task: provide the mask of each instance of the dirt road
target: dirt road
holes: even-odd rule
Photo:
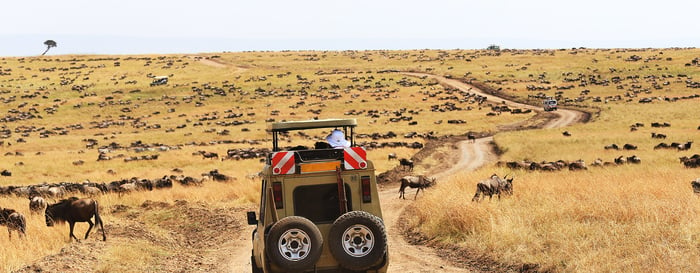
[[[413,202],[410,198],[413,194],[409,194],[409,200],[398,199],[397,186],[387,186],[380,194],[385,223],[389,232],[390,267],[388,272],[482,272],[475,268],[467,268],[451,266],[452,262],[441,258],[435,249],[429,247],[413,245],[407,242],[402,231],[399,227],[402,220],[401,216],[406,207]],[[470,171],[475,170],[486,164],[497,160],[497,155],[493,153],[492,141],[493,137],[477,138],[474,143],[467,140],[456,144],[459,148],[461,156],[450,168],[430,175],[441,180],[454,174],[465,170]],[[446,85],[486,97],[490,101],[506,102],[509,106],[540,111],[540,107],[523,104],[507,100],[487,94],[472,86],[456,80],[433,75],[417,73],[405,73],[408,75],[420,77],[426,76],[433,78]],[[584,113],[572,110],[560,109],[541,128],[558,128],[570,125],[583,119]]]
[[[405,235],[400,226],[402,220],[401,216],[405,208],[413,202],[413,191],[408,189],[407,200],[398,198],[398,184],[391,184],[383,188],[380,193],[383,215],[388,232],[389,240],[390,262],[389,273],[416,272],[477,272],[469,269],[453,266],[450,262],[441,258],[434,248],[426,246],[410,244],[404,237]],[[461,152],[461,158],[451,169],[430,175],[440,181],[459,171],[470,170],[475,170],[487,162],[495,161],[497,157],[491,150],[490,143],[493,137],[479,138],[473,143],[464,140],[458,144]]]

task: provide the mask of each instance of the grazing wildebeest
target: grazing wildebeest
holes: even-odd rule
[[[668,137],[664,134],[652,132],[651,135],[652,138],[662,139],[666,139],[664,138]]]
[[[411,171],[412,171],[414,166],[414,162],[412,160],[404,158],[402,158],[399,160],[400,166],[402,166],[405,171],[406,167],[408,167],[410,172]]]
[[[46,209],[47,205],[47,204],[43,197],[39,196],[33,196],[29,197],[30,202],[29,203],[29,208],[32,213],[40,213]]]
[[[6,225],[8,229],[9,237],[11,239],[12,230],[18,231],[20,238],[26,235],[26,220],[24,216],[20,213],[12,209],[2,208],[0,211],[0,225]]]
[[[391,160],[396,160],[397,158],[397,157],[396,153],[390,153],[388,154],[388,158],[389,162]]]
[[[408,187],[413,188],[417,188],[416,194],[414,197],[414,201],[417,197],[418,193],[422,190],[435,184],[436,178],[429,178],[423,175],[417,176],[405,176],[400,179],[401,185],[400,184],[399,194],[400,192],[399,198],[405,199],[405,188]]]
[[[70,229],[70,238],[79,241],[79,239],[73,233],[75,222],[87,222],[89,227],[85,235],[86,240],[91,230],[95,224],[99,224],[103,235],[103,241],[106,241],[106,236],[101,217],[99,215],[99,207],[97,201],[88,198],[82,199],[75,197],[61,200],[57,203],[49,205],[46,209],[45,216],[46,225],[50,227],[54,225],[57,222],[68,222]],[[90,220],[94,215],[95,223]]]
[[[654,145],[654,150],[659,149],[666,149],[671,148],[673,147],[669,145],[669,144],[661,142],[662,143],[660,143],[655,146]]]
[[[499,178],[495,173],[489,179],[478,182],[476,192],[472,200],[473,201],[478,201],[480,200],[479,196],[481,195],[481,199],[488,195],[491,201],[492,195],[497,194],[500,200],[501,192],[504,192],[509,195],[513,195],[513,187],[512,183],[514,176],[507,180],[507,174],[503,179]]]
[[[103,192],[98,187],[87,185],[81,185],[80,191],[88,196],[94,197],[93,196],[101,195]]]
[[[576,160],[578,161],[571,162],[569,165],[569,170],[587,170],[587,165],[586,167],[585,161],[581,160]]]
[[[469,142],[474,143],[475,143],[476,137],[474,134],[470,133],[467,136]]]
[[[637,146],[632,144],[624,144],[623,147],[624,150],[636,150],[637,148]]]
[[[232,178],[224,174],[219,173],[218,169],[213,169],[215,170],[210,171],[207,176],[212,177],[210,178],[214,181],[224,182],[227,182],[232,179]]]
[[[694,154],[694,155],[690,157],[684,156],[679,158],[681,163],[683,163],[686,168],[695,168],[700,166],[700,155],[698,154]]]
[[[610,144],[612,145],[608,145],[604,147],[606,150],[610,149],[619,150],[619,146],[616,144]]]
[[[694,181],[691,181],[691,185],[694,193],[700,196],[700,178],[698,178]]]
[[[615,164],[620,165],[625,164],[627,163],[627,159],[623,156],[620,156],[614,159]]]
[[[680,151],[685,150],[687,150],[691,148],[693,142],[691,141],[689,141],[684,144],[682,144],[678,145],[677,149]]]
[[[211,158],[213,158],[218,159],[219,157],[217,153],[213,152],[209,152],[201,151],[201,153],[204,159]]]
[[[561,133],[563,134],[561,135],[566,136],[571,136],[571,133],[569,131],[565,131]]]
[[[50,197],[54,197],[58,198],[63,197],[66,193],[67,192],[65,187],[63,186],[53,186],[48,188],[48,193]]]
[[[627,163],[636,164],[640,164],[641,162],[641,158],[637,157],[639,156],[634,155],[633,156],[627,157]]]

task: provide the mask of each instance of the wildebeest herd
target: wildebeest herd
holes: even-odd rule
[[[45,183],[36,185],[20,186],[0,186],[0,195],[12,195],[20,197],[27,197],[29,201],[28,206],[31,213],[36,214],[45,213],[46,226],[52,226],[56,223],[67,222],[70,228],[69,235],[71,239],[79,240],[73,233],[73,229],[76,222],[88,222],[89,228],[85,235],[86,240],[94,225],[99,225],[103,236],[103,240],[106,240],[103,222],[99,214],[99,206],[96,200],[91,198],[79,198],[74,196],[61,199],[70,194],[80,194],[84,196],[95,196],[110,193],[125,194],[133,191],[171,188],[174,180],[184,186],[199,185],[206,180],[225,182],[234,179],[229,176],[221,173],[216,169],[202,175],[202,179],[179,175],[164,176],[156,179],[144,179],[134,178],[102,183],[91,182],[75,183],[66,182],[49,184]],[[0,208],[0,225],[7,226],[11,239],[12,231],[17,231],[22,238],[26,233],[26,219],[23,214],[13,209],[5,208]],[[49,204],[46,200],[60,200],[53,204]]]

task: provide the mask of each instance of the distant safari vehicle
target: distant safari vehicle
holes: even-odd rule
[[[261,193],[259,215],[252,211],[247,214],[249,224],[256,226],[252,235],[253,244],[251,261],[252,273],[278,273],[287,272],[302,273],[319,272],[385,273],[388,268],[387,235],[382,216],[374,166],[367,158],[365,149],[355,145],[353,138],[354,128],[357,124],[356,119],[328,119],[322,120],[279,122],[271,124],[273,151],[267,158],[261,174]],[[324,142],[317,142],[314,148],[299,146],[286,150],[279,147],[279,140],[291,131],[312,129],[333,130]]]
[[[153,81],[150,84],[150,86],[153,86],[164,85],[168,83],[168,76],[155,76],[157,77],[153,77]]]
[[[556,111],[557,109],[557,100],[550,98],[543,100],[543,105],[544,111]]]

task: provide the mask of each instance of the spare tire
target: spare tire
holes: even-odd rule
[[[309,269],[313,267],[319,259],[322,251],[323,238],[320,232],[316,225],[306,218],[297,216],[289,216],[278,220],[270,229],[266,243],[266,251],[270,261],[278,266],[291,271]]]
[[[352,211],[342,215],[335,221],[330,230],[328,239],[330,252],[342,267],[352,270],[357,271],[365,270],[379,263],[385,256],[387,249],[387,237],[383,221],[378,217],[364,211]]]

